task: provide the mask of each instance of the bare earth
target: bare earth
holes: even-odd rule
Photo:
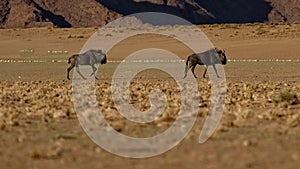
[[[6,169],[29,168],[132,168],[170,168],[174,169],[189,168],[238,168],[271,168],[300,168],[300,70],[300,33],[300,24],[278,25],[250,24],[252,25],[207,25],[199,27],[206,34],[215,46],[225,49],[228,57],[231,61],[224,67],[228,89],[224,114],[217,130],[209,140],[203,144],[198,144],[198,138],[204,121],[207,116],[210,103],[210,92],[209,79],[200,78],[204,68],[197,67],[196,72],[201,96],[200,109],[196,123],[189,135],[177,146],[171,150],[156,157],[141,159],[128,159],[111,154],[99,147],[85,134],[78,121],[72,101],[72,82],[66,80],[66,70],[68,66],[65,61],[69,55],[79,52],[86,40],[97,30],[93,28],[85,29],[0,29],[0,68],[1,72],[0,77],[0,168]],[[97,75],[100,79],[96,81],[96,95],[105,118],[115,130],[124,134],[136,137],[147,137],[156,135],[169,127],[176,119],[179,107],[175,103],[181,96],[173,79],[166,74],[158,71],[146,71],[138,74],[131,86],[132,103],[138,109],[143,111],[149,108],[148,94],[151,89],[160,88],[164,91],[171,102],[166,109],[163,115],[157,120],[145,125],[131,122],[119,115],[111,100],[110,82],[114,71],[118,63],[109,62],[105,65],[101,65]],[[147,36],[145,37],[135,37],[118,45],[114,50],[108,52],[108,61],[123,59],[130,51],[146,47],[154,40],[158,46],[169,49],[184,59],[189,54],[189,50],[183,50],[176,45],[169,45],[163,37]],[[299,97],[286,101],[280,99],[279,93],[292,93]],[[41,60],[46,61],[41,63],[29,62],[4,62],[4,60]],[[55,54],[51,51],[68,51],[68,54]],[[258,61],[270,59],[282,59],[291,61]],[[232,61],[241,59],[258,60],[251,62]],[[178,71],[180,78],[183,74],[183,69]],[[23,51],[34,49],[34,53]]]

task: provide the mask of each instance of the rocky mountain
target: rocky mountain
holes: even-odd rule
[[[182,17],[195,24],[212,23],[238,23],[261,22],[300,22],[300,0],[224,0],[0,0],[0,26],[4,28],[29,27],[90,27],[100,26],[122,16],[139,12],[148,12],[152,11],[170,13]]]

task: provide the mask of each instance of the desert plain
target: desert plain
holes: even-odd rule
[[[195,124],[185,139],[174,148],[158,156],[141,159],[135,159],[119,157],[104,150],[92,141],[84,131],[78,121],[74,108],[72,94],[72,80],[66,80],[67,58],[71,55],[79,52],[89,37],[96,32],[98,28],[73,28],[69,29],[47,28],[15,29],[0,29],[0,86],[1,90],[0,99],[0,167],[5,169],[16,168],[119,168],[230,168],[300,168],[300,47],[300,24],[217,24],[198,26],[208,37],[214,46],[224,49],[228,58],[228,63],[223,67],[226,75],[227,89],[224,112],[217,129],[209,140],[201,145],[197,142],[203,123],[208,115],[208,111],[210,104],[210,81],[208,77],[202,79],[204,68],[199,66],[196,69],[198,87],[200,94],[199,110]],[[95,81],[95,93],[104,116],[111,126],[120,133],[134,137],[148,137],[156,135],[167,129],[176,119],[180,106],[180,91],[175,81],[168,74],[155,70],[151,70],[139,73],[133,81],[130,88],[131,102],[133,106],[142,111],[149,109],[149,91],[158,88],[165,92],[169,103],[160,118],[152,122],[145,124],[134,123],[121,116],[114,105],[111,96],[111,81],[114,71],[122,59],[132,51],[155,45],[169,49],[185,60],[190,51],[181,48],[162,37],[148,35],[135,37],[121,43],[113,50],[107,51],[108,63],[100,66],[96,76],[100,79]],[[182,70],[178,70],[178,76],[182,76],[185,62],[182,62]],[[109,38],[115,34],[103,34]],[[169,29],[163,27],[157,29]]]

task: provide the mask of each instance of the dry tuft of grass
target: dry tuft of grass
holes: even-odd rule
[[[285,102],[289,104],[289,105],[293,105],[298,104],[298,96],[296,94],[288,92],[284,91],[286,92],[280,92],[273,100],[274,103],[280,103]]]

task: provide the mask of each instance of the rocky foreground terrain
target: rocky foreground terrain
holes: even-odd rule
[[[174,168],[193,168],[198,165],[208,168],[297,168],[299,164],[299,136],[300,126],[299,101],[300,83],[279,81],[273,82],[227,82],[228,88],[224,113],[216,131],[206,143],[198,144],[198,138],[203,126],[203,122],[207,116],[210,103],[210,89],[208,80],[199,80],[199,86],[200,98],[198,115],[195,125],[187,137],[175,148],[163,154],[152,158],[138,159],[129,159],[119,157],[106,151],[90,140],[79,123],[74,109],[71,83],[64,81],[43,81],[17,82],[1,81],[0,86],[0,146],[1,168],[112,168],[153,168],[157,167]],[[170,127],[177,118],[180,104],[180,91],[174,82],[152,82],[146,81],[137,83],[133,82],[131,86],[131,104],[139,110],[143,111],[149,109],[149,92],[153,89],[158,88],[165,92],[169,103],[164,112],[158,119],[146,124],[134,123],[121,116],[116,109],[111,98],[111,91],[109,82],[96,82],[96,94],[99,106],[107,122],[118,132],[128,136],[145,138],[158,135]]]
[[[87,0],[83,1],[79,0],[66,0],[62,1],[52,0],[1,0],[0,5],[0,26],[6,28],[29,27],[81,27],[92,27],[101,26],[119,17],[139,12],[163,12],[173,14],[184,18],[195,24],[210,23],[237,23],[260,22],[300,22],[300,13],[299,9],[300,5],[300,0],[253,0],[249,1],[241,0],[232,1],[228,0],[212,0],[208,1],[204,0],[126,0]]]
[[[290,83],[282,82],[257,82],[253,83],[229,82],[228,89],[223,123],[220,127],[244,126],[249,119],[265,120],[277,122],[288,127],[295,127],[300,125],[299,102],[298,97],[300,94],[300,84],[295,82]],[[72,100],[72,88],[70,83],[45,81],[33,81],[31,82],[1,82],[0,87],[1,92],[0,97],[0,125],[2,130],[8,129],[12,126],[24,126],[28,125],[28,121],[35,120],[45,123],[59,119],[72,118],[76,117]],[[162,116],[151,124],[158,125],[169,123],[175,120],[180,107],[180,91],[173,82],[162,83],[150,82],[145,82],[141,83],[133,83],[131,86],[131,94],[132,104],[139,110],[144,111],[150,108],[149,99],[149,93],[153,88],[158,88],[165,92],[170,102]],[[96,94],[101,109],[106,117],[118,131],[122,131],[125,127],[125,118],[119,115],[115,107],[111,97],[111,89],[109,83],[96,83]],[[206,81],[201,81],[199,85],[200,96],[201,100],[199,104],[200,109],[199,116],[204,118],[207,114],[210,103],[210,88]]]

